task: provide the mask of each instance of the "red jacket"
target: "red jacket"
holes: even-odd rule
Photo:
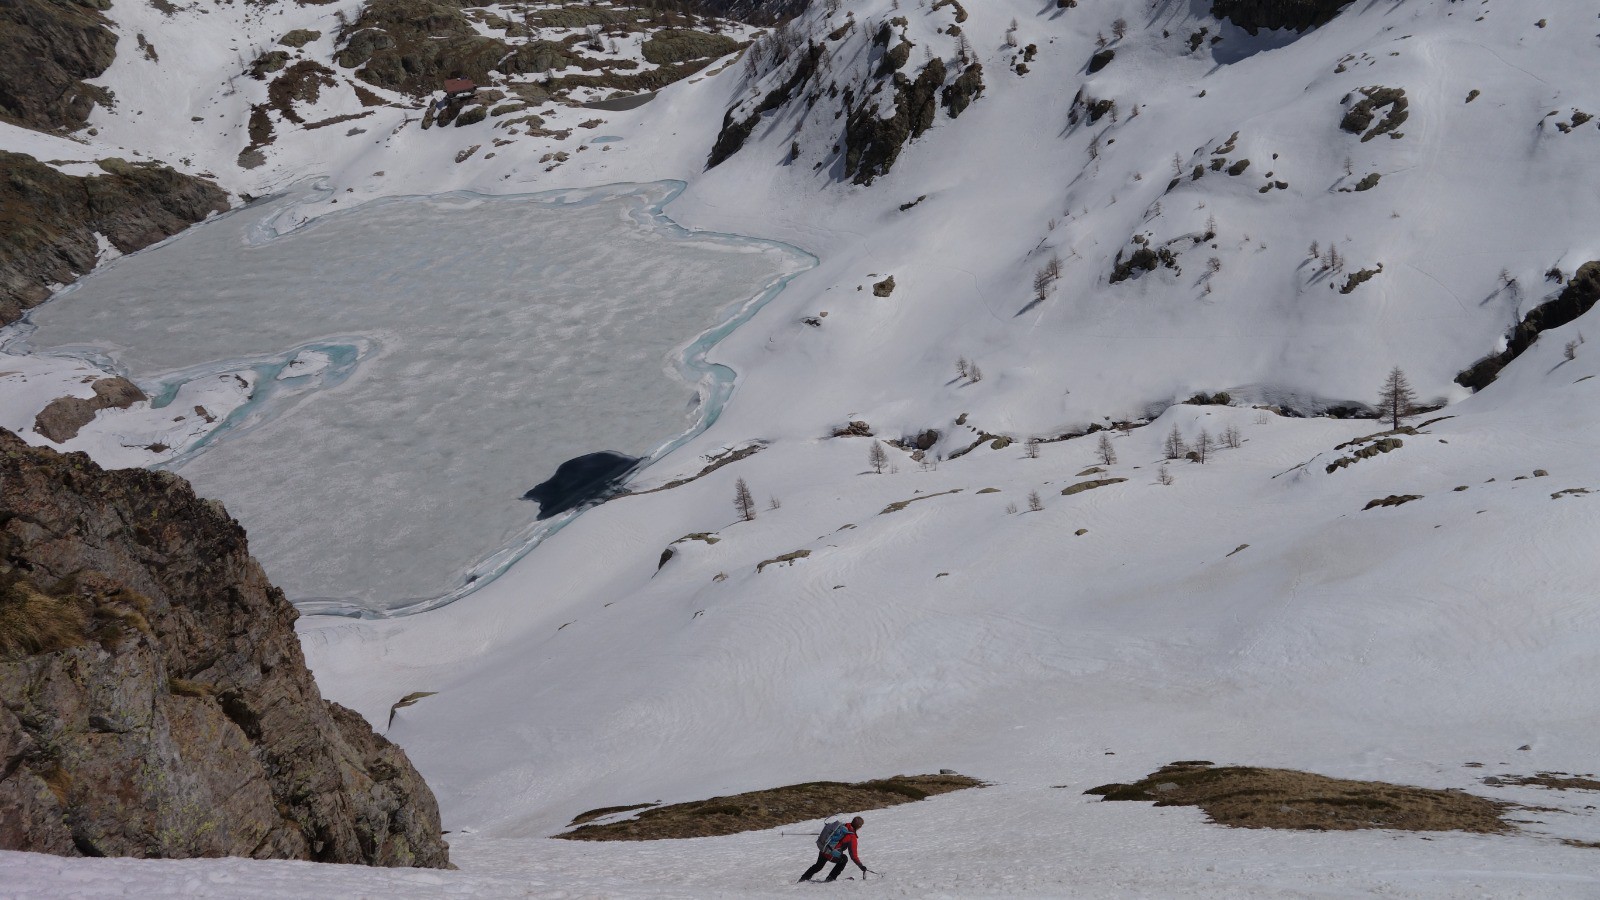
[[[844,834],[838,839],[833,844],[829,849],[829,855],[837,858],[838,854],[846,852],[856,865],[864,867],[864,864],[860,861],[858,853],[858,839],[854,829],[846,825]]]

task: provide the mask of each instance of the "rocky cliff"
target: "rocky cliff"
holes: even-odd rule
[[[94,268],[99,254],[98,233],[123,254],[136,251],[171,236],[214,212],[228,209],[227,194],[214,184],[153,163],[133,164],[116,158],[99,161],[104,174],[88,177],[69,176],[27,155],[0,151],[0,325],[8,324],[51,294],[51,284],[66,284]]]
[[[103,73],[114,59],[117,40],[101,11],[110,5],[104,0],[8,0],[0,5],[0,118],[40,130],[75,129],[84,126],[95,102],[106,103],[111,99],[107,90],[82,83]]]
[[[237,856],[402,866],[448,867],[435,799],[402,751],[375,733],[361,717],[320,697],[292,627],[297,614],[249,554],[244,532],[218,503],[197,498],[187,483],[174,475],[141,470],[103,471],[85,456],[32,448],[0,429],[0,848],[73,855],[150,857]]]

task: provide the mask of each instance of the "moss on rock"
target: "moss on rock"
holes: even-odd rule
[[[298,49],[321,38],[323,32],[307,29],[294,29],[285,34],[279,41],[280,44]]]

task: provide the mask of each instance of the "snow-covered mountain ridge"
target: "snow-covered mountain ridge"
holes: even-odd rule
[[[460,871],[412,883],[395,874],[0,857],[24,885],[173,885],[199,870],[244,896],[290,882],[342,893],[539,892],[698,896],[778,893],[804,862],[805,842],[765,832],[666,846],[578,846],[542,840],[586,808],[705,797],[820,778],[866,778],[951,767],[996,786],[871,815],[862,854],[893,877],[853,887],[880,894],[974,896],[1599,895],[1592,859],[1600,828],[1581,793],[1483,785],[1484,774],[1594,771],[1597,492],[1591,311],[1544,333],[1475,395],[1455,381],[1539,305],[1562,296],[1600,252],[1595,11],[1582,2],[1355,4],[1309,32],[1248,32],[1189,2],[859,2],[819,5],[794,24],[794,52],[677,83],[637,110],[592,113],[623,140],[546,171],[528,144],[453,160],[495,126],[382,132],[398,113],[380,107],[366,136],[281,134],[264,168],[217,175],[233,190],[319,173],[334,187],[306,216],[376,196],[463,188],[503,193],[670,177],[689,182],[667,211],[684,225],[787,240],[821,259],[712,354],[741,374],[734,399],[710,430],[644,474],[640,489],[696,473],[718,452],[760,441],[763,449],[686,485],[593,508],[495,583],[447,608],[390,622],[301,621],[307,654],[326,693],[381,724],[405,694],[437,692],[394,713],[388,728],[437,791]],[[1542,807],[1518,835],[1303,834],[1210,827],[1192,810],[1101,804],[1081,790],[1192,757],[1460,789]],[[933,116],[866,185],[851,172],[849,131],[865,106],[898,116],[896,71],[913,84],[937,59],[942,69]],[[1280,415],[1372,406],[1390,368],[1401,366],[1433,412],[1394,436],[1381,423]],[[736,151],[705,169],[726,121],[744,122],[810,58],[815,70],[759,115]],[[1203,464],[1164,458],[1172,428],[1186,441],[1239,434]],[[941,94],[977,62],[984,88],[953,118]],[[869,440],[918,441],[922,459],[892,446],[882,475],[869,464]],[[759,500],[755,520],[737,522],[730,500],[741,477]],[[1039,443],[1115,422],[1104,463],[1096,435]],[[829,436],[861,420],[876,438]],[[1232,405],[1173,403],[1225,391]],[[217,169],[239,152],[236,140],[208,157]],[[902,42],[912,45],[898,71],[883,64]],[[132,121],[101,127],[102,136],[135,134]],[[1084,481],[1127,480],[1065,494]]]

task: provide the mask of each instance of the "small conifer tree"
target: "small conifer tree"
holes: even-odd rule
[[[756,518],[756,502],[745,480],[741,476],[736,483],[736,494],[734,500],[734,505],[742,521],[749,521]]]
[[[1115,450],[1108,435],[1103,432],[1099,438],[1096,451],[1101,463],[1105,465],[1114,465],[1117,461]]]
[[[1402,370],[1396,365],[1389,374],[1380,392],[1379,405],[1383,417],[1388,419],[1393,429],[1399,429],[1401,419],[1414,413],[1416,396]]]
[[[1180,459],[1188,452],[1188,448],[1176,423],[1175,422],[1165,439],[1163,447],[1165,459]]]

